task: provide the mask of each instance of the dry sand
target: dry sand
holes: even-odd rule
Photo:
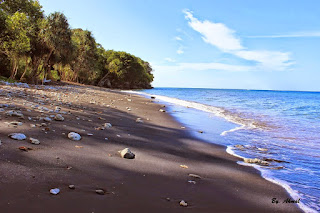
[[[25,88],[14,86],[0,85],[0,104],[8,104],[0,114],[0,171],[0,213],[13,212],[75,212],[79,213],[122,212],[301,212],[295,204],[280,203],[276,204],[272,203],[272,197],[282,201],[290,197],[283,188],[262,178],[257,170],[236,164],[237,158],[225,153],[225,147],[204,142],[191,136],[188,129],[181,129],[181,125],[165,112],[158,111],[164,107],[142,97],[90,86],[68,85],[43,89],[36,87]],[[63,121],[38,121],[43,117],[59,114],[51,111],[57,106],[61,107],[60,114],[66,119]],[[118,151],[128,147],[135,155],[135,159],[122,159]],[[28,140],[19,141],[8,138],[9,133],[24,133]],[[66,136],[73,131],[79,133],[82,137],[81,141],[72,141]],[[24,119],[4,114],[11,110],[21,110]],[[35,145],[28,142],[29,136],[39,140],[41,144]],[[48,191],[53,188],[60,188],[59,195],[53,195]],[[24,124],[16,127],[5,122],[18,121]],[[104,123],[111,123],[113,127],[100,130]],[[101,196],[94,191],[101,188],[107,193]],[[178,205],[182,199],[189,205],[185,207]],[[22,146],[33,149],[28,151],[18,150]],[[188,176],[190,174],[200,175],[201,179]],[[68,189],[70,184],[74,185],[76,189]],[[45,122],[48,127],[38,125]],[[143,123],[135,121],[140,117]],[[39,124],[31,128],[30,124]],[[183,169],[180,165],[185,165]]]

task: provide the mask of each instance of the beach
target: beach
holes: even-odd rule
[[[205,142],[193,136],[188,128],[185,128],[168,113],[165,106],[156,102],[156,99],[149,99],[133,94],[91,86],[72,84],[49,86],[6,85],[1,84],[0,89],[1,120],[0,125],[0,206],[1,212],[152,212],[302,212],[295,203],[285,202],[290,196],[285,189],[262,178],[258,170],[236,164],[239,158],[227,154],[226,147]],[[136,155],[134,159],[122,159],[118,151],[128,148]],[[7,136],[12,133],[22,133],[27,136],[26,140],[13,140]],[[74,141],[67,138],[70,131],[81,134],[81,140]],[[23,116],[8,115],[9,110],[20,111]],[[36,145],[29,142],[30,137],[38,139],[41,143]],[[61,114],[65,120],[59,122],[52,117]],[[52,188],[57,188],[61,191],[56,195],[50,194]],[[20,121],[23,125],[12,125],[13,121]],[[104,191],[103,195],[96,193],[97,188]],[[183,199],[188,206],[179,205]],[[68,185],[74,185],[75,189],[70,189]],[[104,125],[109,122],[112,126]],[[25,146],[25,150],[18,149]],[[62,108],[56,111],[56,107]]]

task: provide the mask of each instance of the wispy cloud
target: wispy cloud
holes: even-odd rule
[[[250,50],[242,45],[240,38],[237,37],[234,30],[230,29],[222,23],[215,23],[207,20],[201,21],[194,17],[192,12],[188,10],[184,10],[185,17],[188,21],[189,26],[193,29],[201,34],[204,41],[216,47],[222,51],[228,53],[232,54],[236,56],[245,60],[256,62],[256,66],[261,70],[265,69],[266,70],[281,71],[285,70],[293,64],[290,58],[290,53],[286,52],[275,51],[261,50]]]
[[[320,37],[320,31],[315,31],[317,32],[298,32],[285,34],[273,35],[266,35],[250,36],[245,36],[248,38],[297,38],[314,37]]]
[[[254,67],[250,66],[244,66],[232,65],[221,63],[177,63],[177,64],[170,66],[159,66],[155,65],[153,66],[155,70],[166,72],[183,71],[202,71],[209,70],[228,71],[234,72],[249,71],[254,71],[255,69]]]
[[[182,41],[184,39],[180,38],[182,37],[176,36],[174,39],[178,41]]]
[[[176,52],[178,53],[176,54],[183,54],[184,52],[183,48],[184,49],[185,48],[181,45]]]
[[[168,57],[163,60],[165,60],[169,62],[175,62],[175,59],[173,59]]]

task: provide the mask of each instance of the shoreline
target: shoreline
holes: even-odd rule
[[[261,177],[266,180],[274,184],[281,186],[290,196],[296,200],[300,200],[299,194],[291,188],[289,184],[285,181],[278,178],[273,177],[268,170],[260,166],[255,164],[251,164],[243,162],[244,157],[239,155],[234,152],[233,146],[229,145],[220,144],[201,138],[201,136],[197,134],[195,129],[189,130],[191,138],[194,137],[207,143],[216,145],[224,147],[226,152],[232,156],[233,156],[239,159],[235,162],[242,166],[249,167],[253,168],[259,172]],[[183,100],[165,96],[152,94],[131,90],[123,90],[122,93],[137,94],[145,98],[150,98],[151,96],[155,97],[155,100],[160,100],[160,104],[172,104],[172,108],[179,106],[180,107],[185,107],[190,108],[186,105],[192,105],[191,103],[187,104],[185,102],[187,101]],[[229,122],[234,124],[239,125],[229,130],[223,131],[220,135],[222,136],[230,132],[236,131],[242,129],[246,125],[238,123],[226,118],[222,118]],[[317,212],[313,209],[312,209],[300,201],[298,204],[299,208],[306,212],[311,212],[309,213]],[[181,125],[187,125],[187,123],[182,123],[182,121],[179,121],[178,116],[174,114],[171,109],[168,113],[176,119],[176,122],[181,123]],[[203,111],[199,109],[195,101],[196,107],[191,107],[193,109],[208,113],[207,111]],[[177,100],[171,103],[170,101],[171,99]],[[214,113],[216,117],[221,117],[215,113]]]
[[[108,210],[125,211],[130,209],[161,212],[165,211],[172,212],[204,212],[221,211],[236,212],[261,211],[302,212],[295,204],[274,204],[270,201],[275,197],[283,201],[291,196],[282,188],[262,178],[257,170],[237,165],[237,158],[228,154],[223,145],[213,145],[192,136],[168,113],[160,112],[161,106],[137,95],[121,94],[116,91],[90,86],[76,86],[75,91],[69,90],[46,91],[40,90],[11,88],[11,99],[5,101],[3,92],[0,96],[0,103],[13,102],[27,116],[35,118],[41,114],[36,108],[29,111],[25,101],[37,103],[35,94],[50,97],[39,99],[45,102],[44,106],[50,109],[59,103],[57,93],[61,96],[61,108],[69,112],[62,116],[66,118],[64,122],[50,121],[50,130],[46,134],[40,129],[29,129],[29,124],[38,122],[23,120],[24,125],[16,128],[8,127],[3,123],[17,118],[7,117],[1,112],[1,136],[2,143],[0,147],[1,161],[5,162],[0,168],[4,173],[0,175],[0,207],[6,211],[14,212],[19,210],[39,212],[45,207],[50,212],[58,211],[101,212]],[[41,145],[31,145],[24,141],[13,141],[6,136],[13,131],[20,131],[41,141]],[[127,146],[137,155],[134,160],[122,159],[117,152]],[[68,131],[79,131],[83,138],[78,142],[71,141],[63,134]],[[104,130],[95,130],[94,127],[109,121],[114,127]],[[49,188],[60,187],[62,192],[56,196],[50,195]],[[103,196],[94,193],[94,188],[102,188],[110,193]],[[18,145],[32,146],[33,150],[28,152],[17,150]],[[201,175],[201,179],[191,179],[188,174]],[[183,207],[178,204],[181,200],[185,200],[189,206]],[[67,189],[68,184],[75,184],[76,190]],[[141,118],[145,123],[137,123],[136,118]],[[189,168],[183,168],[179,166],[184,164]],[[11,87],[0,85],[1,90],[5,87]],[[47,115],[55,113],[43,112]],[[85,135],[92,132],[93,136]],[[62,93],[68,93],[65,98]],[[75,146],[84,146],[76,149]]]

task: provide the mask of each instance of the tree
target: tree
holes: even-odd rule
[[[9,57],[12,62],[12,66],[10,78],[14,79],[17,73],[19,59],[23,56],[25,56],[30,49],[30,40],[28,36],[28,33],[30,29],[30,22],[25,13],[16,12],[12,15],[9,15],[6,20],[6,37],[2,43],[2,49],[5,54]]]
[[[71,66],[75,73],[74,80],[83,83],[87,83],[91,82],[96,79],[99,74],[96,65],[98,59],[97,50],[97,45],[95,40],[90,31],[79,29],[73,29],[72,32],[72,40],[74,44],[75,48],[75,56]]]
[[[46,59],[44,63],[44,78],[49,71],[50,71],[52,66],[56,63],[64,62],[65,63],[72,51],[71,32],[67,19],[64,14],[57,12],[50,14],[47,18],[47,22],[46,20],[45,28],[41,31],[43,35],[44,41],[48,49],[48,53],[46,55]]]

